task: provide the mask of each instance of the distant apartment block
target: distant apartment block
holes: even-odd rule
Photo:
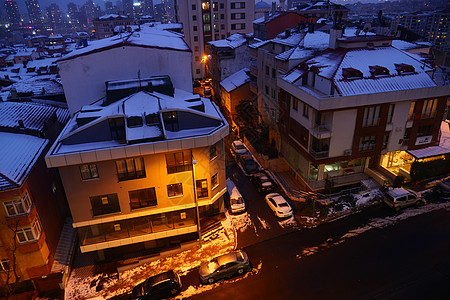
[[[211,41],[222,40],[236,33],[251,33],[253,29],[252,24],[255,12],[254,8],[255,4],[254,1],[245,1],[223,0],[214,1],[196,0],[175,0],[177,18],[177,22],[182,23],[186,42],[191,49],[193,54],[192,63],[193,79],[199,79],[204,78],[206,72],[205,67],[208,57],[206,51],[207,43]]]
[[[102,39],[108,37],[114,36],[114,31],[117,26],[121,26],[125,32],[127,26],[134,24],[134,20],[128,16],[115,14],[108,14],[95,19],[93,22],[95,33],[96,39]]]

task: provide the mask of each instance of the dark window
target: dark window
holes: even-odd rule
[[[212,189],[216,188],[218,185],[218,175],[217,173],[215,174],[211,177],[211,183]]]
[[[199,61],[199,57],[197,56],[195,56],[195,61]]]
[[[95,216],[112,213],[119,212],[120,212],[120,207],[117,194],[113,193],[115,194],[112,194],[97,196],[90,197],[90,199],[92,210],[93,215]]]
[[[269,87],[267,86],[265,86],[265,94],[268,95],[269,93]]]
[[[198,27],[197,26],[193,26],[193,31],[198,31]]]
[[[294,97],[293,97],[292,101],[293,99],[293,108],[296,112],[298,109],[298,99]]]
[[[153,206],[157,205],[156,193],[154,187],[150,188],[131,191],[129,191],[130,203],[131,209],[135,209]]]
[[[125,128],[124,119],[122,118],[111,118],[113,119],[109,119],[109,125],[112,139],[115,140],[124,140],[126,136],[125,133]]]
[[[231,20],[232,20],[236,19],[236,15],[237,14],[233,13],[231,15]]]
[[[85,164],[80,166],[80,170],[82,179],[85,180],[94,178],[98,178],[99,176],[96,164]]]
[[[272,78],[275,78],[276,76],[276,71],[273,67],[272,69]]]
[[[146,175],[145,170],[144,160],[141,156],[141,158],[134,158],[122,160],[117,160],[116,163],[117,172],[119,181],[129,180],[134,179],[141,178],[145,178]]]
[[[203,198],[208,197],[208,187],[206,178],[201,180],[197,180],[196,183],[196,188],[197,198]]]
[[[196,10],[196,5],[194,4],[192,4],[192,10]]]
[[[143,126],[143,122],[142,117],[137,116],[127,117],[127,127],[130,128],[137,127],[141,127]]]
[[[196,74],[200,74],[201,72],[201,70],[200,69],[196,69]]]
[[[173,184],[167,185],[168,198],[169,197],[179,196],[183,195],[182,183],[176,183],[178,184]]]
[[[210,159],[212,159],[216,157],[217,155],[217,148],[215,143],[214,145],[210,146]]]
[[[193,15],[192,18],[193,21],[196,21],[197,20],[197,16],[195,15]]]
[[[267,66],[265,66],[265,73],[268,77],[269,76],[270,68]]]
[[[171,131],[179,131],[178,119],[177,112],[175,111],[171,112],[164,112],[163,115],[164,123],[166,130]]]
[[[372,106],[364,108],[363,127],[378,126],[380,118],[380,114],[381,106]]]
[[[190,171],[192,170],[192,155],[190,150],[185,151],[167,154],[165,155],[166,157],[167,173],[170,174],[179,172]]]
[[[231,4],[231,9],[235,9],[236,7],[236,3],[234,2],[232,3]]]
[[[236,24],[231,24],[231,28],[232,30],[236,30]]]
[[[240,19],[245,19],[245,13],[241,13],[240,15]]]
[[[221,14],[220,17],[220,19],[224,19],[224,14]]]
[[[245,8],[245,2],[240,2],[240,8]]]
[[[159,114],[150,114],[145,116],[146,124],[146,125],[159,124],[160,122]]]
[[[427,126],[420,126],[418,129],[417,133],[417,137],[427,136],[432,135],[432,133],[433,125],[429,125]]]
[[[194,36],[194,41],[198,41],[198,36]]]
[[[220,9],[224,9],[224,3],[220,3]]]

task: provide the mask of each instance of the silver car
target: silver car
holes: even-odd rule
[[[233,252],[222,255],[215,258],[208,262],[205,262],[200,265],[199,272],[199,276],[201,283],[205,284],[208,283],[213,283],[218,280],[232,277],[236,275],[240,275],[251,270],[250,262],[249,262],[247,254],[243,250],[238,250]]]

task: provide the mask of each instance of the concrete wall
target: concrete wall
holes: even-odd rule
[[[115,48],[77,57],[59,62],[60,74],[70,114],[72,115],[84,105],[89,104],[100,99],[106,95],[105,81],[120,80],[138,78],[138,71],[141,78],[159,75],[169,75],[175,88],[182,89],[191,92],[193,91],[191,73],[191,52],[185,51],[175,51],[152,48],[147,48],[135,46],[128,46]]]
[[[165,154],[143,155],[146,174],[145,178],[122,181],[118,182],[115,160],[96,162],[99,175],[99,179],[81,180],[79,165],[75,165],[59,168],[61,176],[67,196],[75,226],[85,226],[92,223],[92,221],[99,223],[122,219],[126,219],[144,215],[148,215],[170,211],[183,208],[194,207],[192,171],[188,171],[171,174],[167,174]],[[197,163],[195,167],[195,180],[208,179],[209,200],[225,188],[225,157],[223,141],[219,141],[217,145],[218,156],[211,161],[209,155],[209,147],[196,148],[192,150],[192,154]],[[89,197],[103,195],[117,193],[121,209],[120,213],[116,213],[93,217]],[[131,210],[128,191],[141,189],[155,187],[157,202],[157,206],[153,207]],[[183,196],[167,198],[167,184],[183,183]],[[211,176],[217,173],[219,186],[211,191]],[[210,204],[203,201],[205,205]]]

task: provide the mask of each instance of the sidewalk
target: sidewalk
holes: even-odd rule
[[[136,262],[136,259],[131,263],[126,264],[126,261],[101,264],[96,264],[93,253],[83,253],[77,252],[73,266],[73,269],[66,288],[65,299],[109,299],[130,293],[133,287],[147,278],[153,275],[172,269],[182,275],[199,266],[201,262],[209,260],[217,256],[231,251],[235,249],[235,233],[229,217],[221,222],[222,226],[212,230],[203,236],[203,244],[201,248],[195,241],[189,245],[189,249],[179,249],[163,252],[158,256],[146,258]],[[195,287],[190,286],[188,289],[190,294],[195,293]]]

